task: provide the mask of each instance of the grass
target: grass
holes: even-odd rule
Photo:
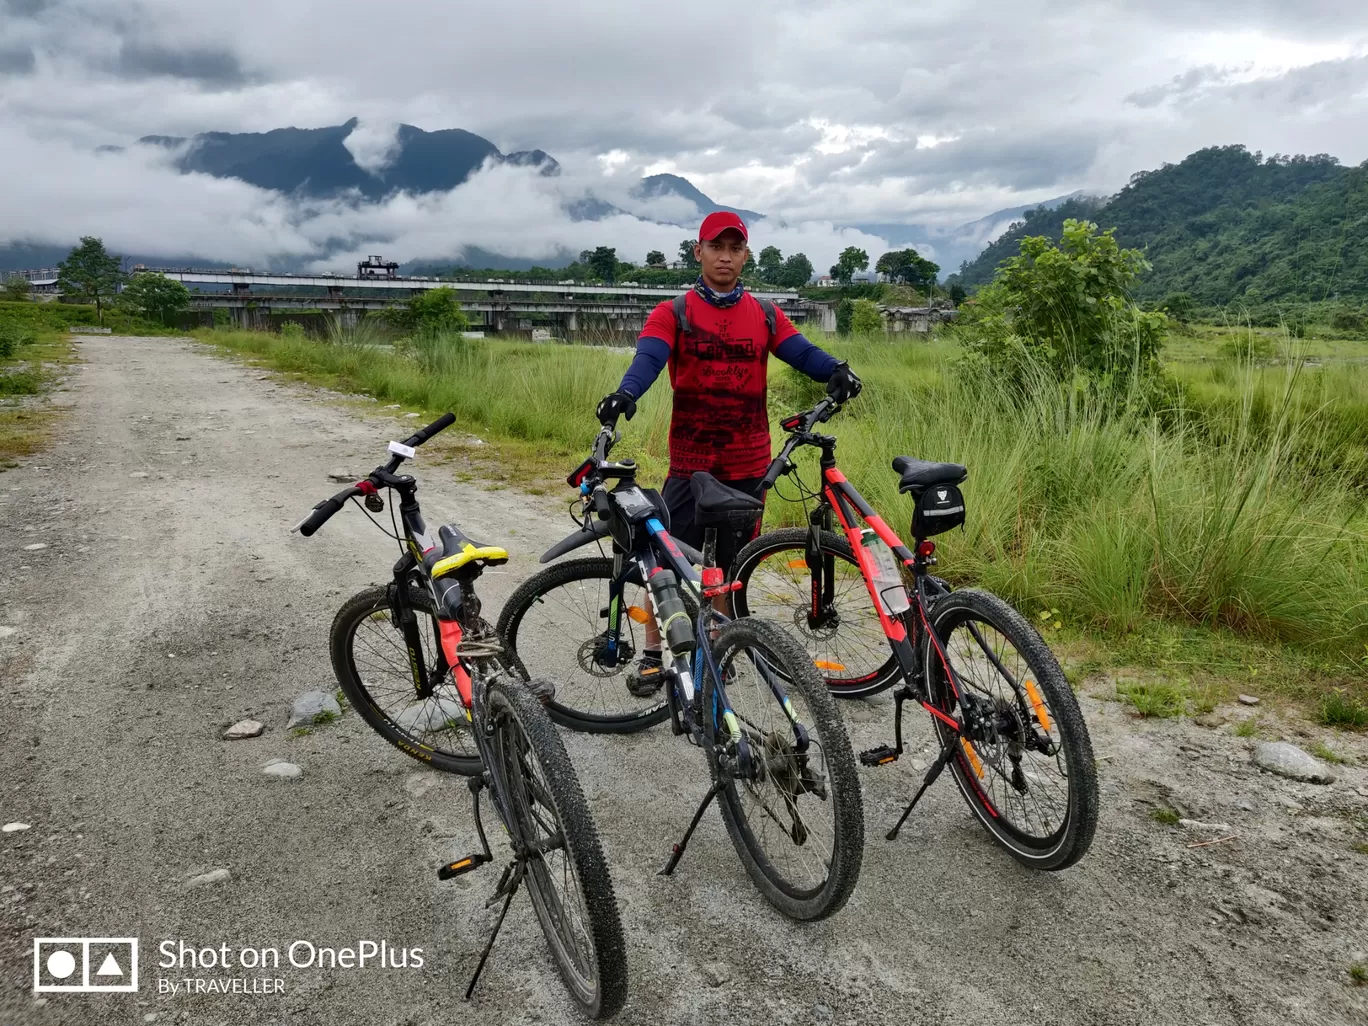
[[[1317,741],[1309,747],[1310,753],[1325,762],[1331,764],[1342,764],[1346,762],[1345,758],[1330,748],[1322,741]]]
[[[1251,716],[1237,723],[1233,733],[1237,736],[1244,738],[1258,737],[1260,729],[1259,718],[1256,716]]]
[[[1325,695],[1322,701],[1320,715],[1320,722],[1325,725],[1347,729],[1360,730],[1368,728],[1368,704],[1340,689],[1335,689]]]
[[[1178,684],[1155,682],[1118,682],[1116,686],[1117,696],[1131,705],[1141,718],[1170,718],[1182,715],[1187,711],[1188,694],[1186,689]]]
[[[316,726],[321,725],[325,725],[340,719],[340,714],[329,710],[322,710],[314,715],[312,719],[312,724]]]
[[[76,360],[73,347],[64,332],[35,332],[25,329],[6,337],[23,339],[8,349],[9,356],[0,355],[0,470],[15,466],[18,459],[36,454],[46,443],[59,414],[46,404],[31,398],[44,394],[54,383],[62,368]],[[0,322],[0,330],[9,327]]]
[[[1161,668],[1157,681],[1127,698],[1157,716],[1179,705],[1201,708],[1252,685],[1316,706],[1336,693],[1335,725],[1368,727],[1368,367],[1346,360],[1312,369],[1281,339],[1284,361],[1274,367],[1223,355],[1209,339],[1187,343],[1205,354],[1173,365],[1173,405],[1155,415],[1113,414],[1050,386],[1017,396],[991,381],[973,382],[953,372],[954,338],[891,343],[882,338],[814,339],[852,362],[867,384],[863,395],[829,423],[843,471],[896,527],[911,514],[887,463],[901,453],[967,464],[968,523],[938,540],[943,576],[997,592],[1028,612],[1054,648],[1100,664]],[[354,343],[343,336],[324,343],[260,333],[213,331],[196,333],[224,351],[320,383],[434,415],[450,408],[461,427],[488,442],[479,474],[489,482],[559,491],[558,480],[584,456],[594,433],[593,405],[616,386],[630,355],[597,348],[433,338],[399,346]],[[662,382],[646,395],[615,454],[638,459],[645,483],[658,483],[666,468],[670,394]],[[770,375],[770,412],[777,417],[812,404],[823,389],[777,363]],[[768,509],[768,525],[803,522],[792,481],[783,481]],[[815,481],[814,453],[799,460],[804,482]]]
[[[1348,970],[1348,974],[1353,985],[1361,987],[1368,984],[1368,965],[1361,963],[1355,963],[1350,966]]]
[[[291,737],[302,738],[311,735],[313,731],[312,727],[306,726],[302,726],[291,729]]]
[[[1155,821],[1163,825],[1170,826],[1177,825],[1181,817],[1177,812],[1171,809],[1163,807],[1160,807],[1150,810],[1150,817]]]

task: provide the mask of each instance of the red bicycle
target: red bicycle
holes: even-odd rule
[[[838,697],[865,697],[903,681],[895,693],[895,744],[860,753],[867,766],[891,765],[903,753],[902,712],[908,701],[930,714],[941,751],[887,839],[894,839],[922,795],[948,765],[961,794],[988,833],[1024,865],[1052,871],[1072,865],[1088,851],[1097,825],[1098,791],[1090,739],[1078,704],[1057,660],[1033,626],[1006,601],[979,589],[954,590],[929,570],[936,564],[934,535],[964,523],[963,466],[896,457],[891,465],[915,503],[911,525],[915,546],[909,550],[835,465],[836,438],[813,431],[840,408],[827,398],[813,407],[780,423],[789,436],[765,477],[766,489],[796,470],[791,454],[802,445],[820,448],[820,491],[808,490],[795,473],[802,501],[816,500],[805,527],[780,529],[762,535],[743,548],[733,564],[733,613],[793,623],[830,691]]]

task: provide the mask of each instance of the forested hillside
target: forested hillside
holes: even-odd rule
[[[1115,230],[1120,245],[1143,249],[1154,268],[1135,287],[1139,299],[1156,300],[1172,293],[1186,292],[1200,305],[1223,305],[1237,300],[1314,302],[1329,299],[1366,300],[1368,291],[1368,165],[1348,169],[1328,155],[1263,158],[1239,145],[1198,150],[1180,163],[1136,174],[1118,194],[1106,200],[1074,199],[1056,208],[1032,210],[952,279],[969,288],[988,282],[1000,261],[1016,253],[1021,238],[1042,234],[1058,240],[1065,218],[1083,217]]]

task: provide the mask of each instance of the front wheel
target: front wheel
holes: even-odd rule
[[[554,962],[572,996],[590,1018],[606,1019],[620,1011],[628,992],[625,947],[613,886],[599,838],[570,759],[544,707],[521,685],[501,676],[489,684],[484,710],[492,775],[505,824],[518,847],[528,854],[526,884]]]
[[[819,531],[820,564],[817,568],[819,598],[817,613],[813,615],[813,570],[807,561],[808,528],[783,528],[765,534],[744,546],[732,565],[732,576],[741,586],[731,597],[736,617],[754,616],[793,627],[833,695],[842,698],[868,697],[885,689],[898,679],[900,666],[892,654],[877,611],[848,541],[831,531]]]
[[[749,875],[764,897],[783,913],[796,920],[820,920],[843,907],[858,880],[863,851],[863,805],[853,752],[835,703],[803,649],[785,630],[770,622],[745,617],[722,627],[712,649],[725,684],[720,688],[709,672],[702,687],[700,710],[717,743],[708,749],[714,780],[721,785],[718,797],[724,824]],[[749,771],[736,765],[736,733],[746,738],[753,763]],[[806,728],[807,746],[798,743],[793,721]]]
[[[614,561],[598,556],[553,563],[521,584],[501,610],[497,632],[516,653],[532,677],[555,681],[556,695],[546,706],[553,721],[572,730],[594,733],[632,733],[662,722],[669,712],[662,694],[634,695],[627,685],[628,674],[644,649],[648,603],[646,589],[628,581],[614,610],[610,594]],[[619,624],[620,634],[615,640],[608,637],[610,621]]]
[[[939,646],[928,636],[924,655],[930,699],[942,712],[966,724],[969,737],[962,737],[938,718],[934,718],[941,744],[957,746],[948,767],[966,802],[987,831],[1020,862],[1035,869],[1058,870],[1076,863],[1088,850],[1095,832],[1099,801],[1095,765],[1090,739],[1080,708],[1058,662],[1036,630],[1007,602],[981,590],[962,590],[940,598],[929,616]]]

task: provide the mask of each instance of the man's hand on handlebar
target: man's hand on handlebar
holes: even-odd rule
[[[630,421],[636,411],[636,400],[631,394],[625,391],[617,391],[606,396],[600,401],[596,409],[596,416],[600,423],[606,426],[613,426],[619,418],[624,416]]]
[[[827,395],[837,404],[843,404],[859,395],[862,389],[862,383],[858,376],[851,370],[847,362],[841,361],[837,366],[827,383],[826,388]]]

